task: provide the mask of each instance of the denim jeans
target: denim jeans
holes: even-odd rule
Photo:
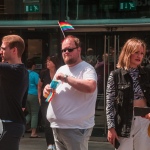
[[[25,129],[25,125],[11,122],[3,122],[4,132],[2,139],[0,141],[0,150],[19,150],[19,143],[21,138],[24,133]]]

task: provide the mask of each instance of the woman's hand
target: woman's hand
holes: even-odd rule
[[[115,130],[115,128],[111,128],[108,130],[108,134],[107,138],[109,142],[113,145],[115,145],[115,138],[119,140],[119,139]]]
[[[149,112],[146,116],[145,114],[145,118],[150,120],[150,114]]]

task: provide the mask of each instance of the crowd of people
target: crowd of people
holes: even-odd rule
[[[141,64],[146,52],[146,44],[140,39],[134,38],[128,39],[122,48],[117,65],[117,69],[108,73],[108,54],[104,54],[102,57],[104,61],[95,63],[83,61],[81,55],[81,42],[77,37],[70,35],[64,38],[61,44],[61,53],[65,64],[60,66],[59,60],[57,56],[48,56],[46,60],[45,67],[38,74],[35,70],[35,63],[33,59],[29,59],[26,66],[22,63],[21,58],[25,48],[24,40],[19,35],[9,35],[3,37],[0,52],[2,59],[0,66],[0,149],[11,150],[19,150],[19,142],[26,129],[26,125],[30,123],[31,133],[30,138],[40,138],[37,131],[39,112],[41,112],[42,116],[47,148],[47,150],[88,150],[88,142],[95,124],[95,106],[98,92],[105,92],[100,88],[107,82],[106,95],[106,113],[108,132],[108,140],[116,149],[121,150],[132,149],[139,150],[143,149],[148,150],[150,146],[150,113],[148,113],[143,116],[136,115],[133,107],[144,108],[150,107],[150,71],[148,67],[142,67]],[[56,81],[58,84],[57,88],[53,85]],[[104,83],[104,74],[108,76],[105,76],[106,81]],[[25,115],[24,110],[28,113]]]

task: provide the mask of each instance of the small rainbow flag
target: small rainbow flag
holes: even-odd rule
[[[74,29],[72,25],[67,22],[58,22],[58,23],[60,27],[63,31],[69,30],[73,30]]]

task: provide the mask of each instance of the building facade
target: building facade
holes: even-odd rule
[[[150,49],[150,0],[81,0],[14,0],[0,0],[0,38],[8,34],[18,34],[22,36],[25,41],[26,49],[22,58],[24,63],[29,58],[36,58],[37,68],[40,70],[44,64],[45,60],[48,55],[57,55],[61,57],[61,53],[60,49],[63,36],[58,24],[58,21],[66,21],[73,25],[74,30],[65,31],[65,35],[71,34],[79,37],[82,42],[82,56],[85,61],[88,54],[88,49],[91,48],[95,57],[95,63],[102,60],[102,55],[108,53],[108,73],[113,69],[115,69],[117,61],[118,56],[121,49],[126,40],[132,37],[136,37],[140,38],[146,42],[147,46],[147,53],[146,57],[143,62],[143,65],[146,65],[150,63],[150,55],[149,57]],[[104,93],[99,93],[98,98],[97,109],[100,109],[105,115],[105,92],[106,84],[104,84]],[[106,133],[106,122],[105,117],[102,122],[96,122],[96,126],[104,129],[104,133]],[[104,67],[104,79],[106,78],[105,69]]]

